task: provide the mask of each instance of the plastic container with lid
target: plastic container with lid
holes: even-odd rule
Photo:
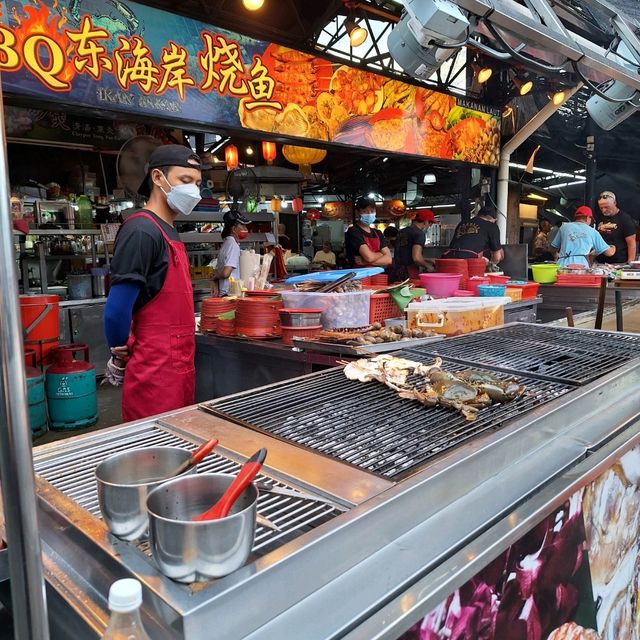
[[[101,640],[151,640],[144,628],[140,614],[140,608],[143,602],[141,585],[139,581],[134,579],[121,579],[111,585],[108,602],[111,613],[109,623]]]
[[[322,309],[322,315],[321,322],[324,329],[343,328],[355,328],[369,326],[371,290],[364,290],[341,293],[328,293],[289,291],[283,290],[281,293],[283,308],[315,308]]]
[[[492,297],[490,298],[448,298],[412,303],[407,306],[407,328],[411,330],[421,330],[430,329],[437,333],[449,336],[454,336],[504,324],[504,305],[510,303],[511,299],[507,297]]]

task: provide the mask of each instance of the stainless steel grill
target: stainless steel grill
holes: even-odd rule
[[[621,366],[632,359],[640,357],[640,336],[542,326],[522,323],[510,325],[489,331],[465,335],[407,350],[412,353],[438,355],[460,363],[490,367],[520,375],[525,374],[544,379],[576,385],[586,384]]]
[[[62,444],[60,455],[52,455],[50,449],[39,455],[36,449],[34,460],[35,472],[77,504],[97,518],[101,518],[96,492],[95,468],[104,459],[121,451],[152,446],[169,446],[193,449],[193,443],[155,425],[144,425],[138,428],[129,429],[125,436],[121,434],[65,452]],[[279,532],[263,526],[258,526],[253,551],[255,555],[262,555],[312,528],[329,520],[342,512],[340,506],[269,493],[261,493],[258,503],[258,512],[279,527]],[[212,472],[236,474],[245,460],[238,461],[214,452],[198,465],[198,473]],[[296,489],[290,485],[278,481],[266,475],[261,474],[256,478],[270,485]],[[149,556],[148,541],[143,541],[137,546],[145,555]]]
[[[486,431],[499,429],[508,421],[535,407],[562,395],[571,389],[568,385],[521,377],[529,392],[511,403],[496,405],[480,411],[475,422],[469,422],[456,412],[438,407],[428,407],[399,397],[396,392],[378,383],[362,383],[347,380],[341,370],[332,370],[240,394],[201,405],[203,409],[224,418],[315,450],[370,472],[394,479],[413,470],[434,457]],[[458,364],[445,362],[443,368],[454,371],[465,368]]]

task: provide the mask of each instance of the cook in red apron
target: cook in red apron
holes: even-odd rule
[[[363,238],[367,246],[372,252],[377,253],[381,251],[381,243],[380,238],[377,233],[374,232],[374,236],[370,237],[364,233]],[[367,267],[374,266],[369,264],[365,263],[361,266]]]
[[[122,402],[122,413],[124,422],[140,419],[193,404],[195,384],[195,328],[193,299],[188,257],[183,243],[169,238],[155,219],[147,213],[142,212],[132,215],[128,220],[144,217],[150,220],[161,232],[168,249],[168,269],[162,289],[153,299],[134,314],[131,337],[129,341],[130,358],[127,364],[124,380]]]

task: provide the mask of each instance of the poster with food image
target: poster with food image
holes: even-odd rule
[[[582,492],[578,492],[559,509],[548,517],[406,632],[397,640],[602,640],[596,628],[596,615],[589,575],[589,567],[585,553],[585,530],[582,515]]]
[[[186,17],[127,0],[0,0],[0,75],[6,94],[68,105],[150,116],[157,122],[169,121],[263,132],[305,140],[340,143],[375,150],[494,165],[499,161],[499,112],[468,101],[357,68],[337,64],[314,55],[259,40]]]
[[[640,447],[636,447],[627,453],[584,491],[583,506],[586,534],[586,539],[598,628],[604,640],[640,640]]]
[[[496,113],[466,106],[464,100],[426,88],[412,85],[357,68],[334,64],[322,58],[276,45],[269,45],[262,58],[275,82],[272,99],[282,105],[247,108],[243,101],[238,105],[242,127],[284,135],[345,144],[372,149],[491,165],[498,165],[500,145],[500,116]]]

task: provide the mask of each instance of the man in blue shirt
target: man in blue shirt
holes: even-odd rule
[[[593,217],[592,210],[586,206],[580,206],[574,214],[574,222],[563,224],[551,244],[552,248],[559,252],[558,259],[559,266],[566,266],[570,264],[578,264],[586,267],[590,266],[589,256],[592,251],[597,255],[612,256],[616,250],[615,246],[607,244],[602,237],[591,225]]]

